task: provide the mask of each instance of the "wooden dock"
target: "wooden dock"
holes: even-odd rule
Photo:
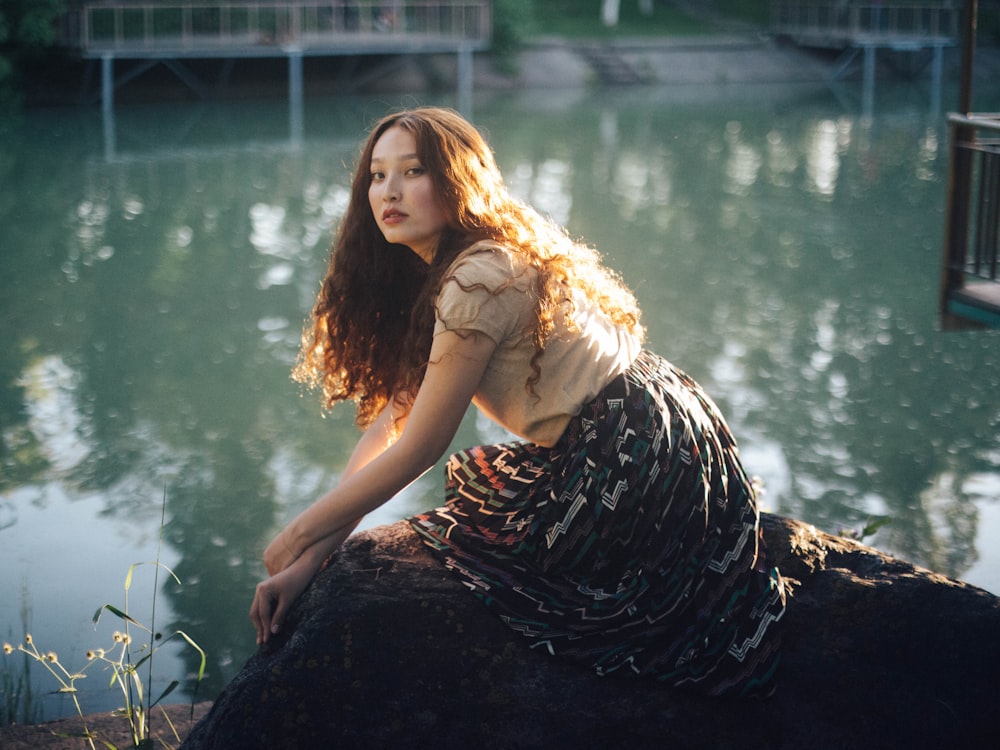
[[[274,0],[270,2],[133,2],[118,0],[83,3],[79,13],[77,44],[84,57],[102,57],[108,54],[123,58],[190,57],[258,57],[279,56],[290,47],[308,55],[339,55],[429,52],[456,52],[462,48],[485,49],[490,39],[490,1],[484,0]]]
[[[453,53],[459,56],[459,98],[471,94],[472,53],[487,49],[491,38],[491,1],[487,0],[299,0],[260,2],[130,2],[123,0],[105,0],[101,2],[84,2],[71,16],[68,44],[78,49],[82,57],[101,60],[101,101],[106,113],[113,108],[115,89],[127,81],[116,79],[115,60],[162,62],[193,88],[196,82],[186,75],[182,61],[202,58],[287,58],[289,67],[289,100],[293,110],[301,107],[303,57]]]

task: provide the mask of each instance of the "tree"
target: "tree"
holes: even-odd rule
[[[57,21],[68,9],[66,0],[0,0],[0,88],[9,87],[19,68],[53,45],[57,39]]]
[[[620,8],[620,0],[602,0],[601,15],[602,23],[608,27],[613,27],[618,24]],[[651,16],[653,13],[653,0],[638,0],[639,8],[641,13],[646,16]]]

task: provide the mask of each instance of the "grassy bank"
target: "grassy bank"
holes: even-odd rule
[[[556,35],[571,38],[592,38],[596,39],[632,36],[697,35],[716,33],[719,28],[714,18],[730,19],[762,26],[768,22],[769,0],[708,0],[681,2],[655,1],[653,16],[645,16],[640,13],[638,0],[622,0],[618,26],[611,28],[604,27],[600,20],[601,0],[533,0],[534,30],[541,35]]]

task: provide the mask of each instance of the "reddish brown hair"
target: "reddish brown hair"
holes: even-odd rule
[[[631,293],[612,272],[605,268],[595,250],[570,240],[563,230],[508,194],[489,145],[472,125],[450,109],[422,108],[390,114],[376,123],[363,146],[353,179],[349,204],[332,249],[328,270],[304,334],[299,360],[293,374],[300,381],[321,388],[325,407],[345,399],[357,400],[359,425],[369,425],[393,396],[405,403],[415,395],[426,367],[434,325],[434,301],[451,263],[460,252],[479,240],[491,240],[519,254],[538,271],[537,326],[532,334],[538,358],[553,327],[557,310],[569,303],[571,289],[581,290],[615,322],[642,336],[638,307]],[[449,219],[431,264],[427,265],[407,247],[388,243],[379,230],[368,202],[371,154],[378,139],[393,126],[403,128],[414,136],[419,159],[434,183]]]

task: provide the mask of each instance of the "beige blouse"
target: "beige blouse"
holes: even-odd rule
[[[473,330],[489,336],[497,345],[473,401],[486,415],[511,432],[534,443],[548,446],[555,445],[569,420],[632,362],[641,349],[639,340],[626,329],[609,322],[598,307],[581,295],[575,295],[572,317],[576,330],[571,330],[564,318],[558,318],[539,362],[540,378],[530,389],[526,383],[533,373],[530,363],[535,350],[530,337],[534,328],[536,296],[534,286],[537,272],[504,247],[481,241],[462,253],[451,266],[437,301],[435,335],[446,330]]]

